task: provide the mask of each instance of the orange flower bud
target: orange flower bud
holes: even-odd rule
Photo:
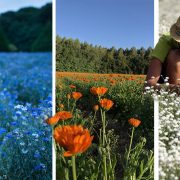
[[[137,119],[133,118],[130,118],[128,121],[130,125],[132,125],[134,127],[138,127],[141,123],[141,121]]]
[[[75,89],[77,87],[73,85],[68,86],[73,89]]]
[[[62,103],[61,105],[60,103],[59,108],[64,109],[64,105]]]
[[[69,94],[67,94],[67,98],[70,99],[71,97],[71,95]]]
[[[93,108],[95,112],[99,110],[99,105],[94,105],[94,107]]]
[[[82,97],[82,93],[78,92],[72,92],[72,95],[73,99],[77,100]]]

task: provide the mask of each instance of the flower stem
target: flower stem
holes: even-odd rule
[[[106,146],[107,146],[107,142],[106,131],[106,124],[107,126],[106,118],[106,111],[103,112],[103,116],[104,124],[103,122],[104,126],[103,124],[104,128],[104,138]]]
[[[69,110],[69,97],[68,99],[68,112]]]
[[[76,171],[76,167],[75,156],[72,156],[72,168],[73,180],[77,180]]]
[[[91,122],[90,133],[92,131],[94,122],[95,120],[97,111],[95,111],[93,118],[93,120]]]
[[[130,142],[128,153],[126,162],[126,166],[128,163],[129,157],[132,145],[133,137],[135,128],[133,126],[132,130]]]
[[[106,120],[105,111],[103,111],[102,107],[100,110],[101,114],[102,126],[102,145],[101,145],[104,150],[103,149],[103,154],[102,158],[103,156],[102,162],[103,160],[103,168],[102,166],[103,170],[103,180],[107,180],[107,166],[106,151],[105,153],[106,149],[106,142],[105,144],[106,136]],[[101,98],[100,96],[99,96],[98,95],[99,103]]]
[[[104,165],[103,169],[104,171],[103,176],[103,180],[107,180],[107,169],[106,165],[107,167],[106,162],[106,155],[104,153],[103,158],[103,167]]]
[[[102,129],[103,127],[102,134],[102,142],[104,148],[105,145],[105,134],[106,136],[105,131],[105,119],[102,108],[100,111],[101,111],[102,127],[103,125]]]
[[[105,148],[106,150],[106,140],[105,142],[106,138],[106,129],[105,131],[106,126],[106,122],[105,111],[103,112],[102,108],[101,110],[102,124],[103,128],[102,137],[102,143],[104,151],[103,154],[103,171],[104,169],[103,177],[104,175],[103,179],[106,180],[107,180],[107,162]]]
[[[65,168],[65,180],[69,180],[69,172],[67,168]]]
[[[74,110],[76,105],[76,101],[75,99],[72,110],[71,109],[72,114]]]

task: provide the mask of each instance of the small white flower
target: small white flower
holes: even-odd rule
[[[148,86],[144,88],[146,89],[144,90],[149,90],[151,88]]]

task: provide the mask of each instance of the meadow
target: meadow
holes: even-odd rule
[[[51,115],[52,107],[51,89],[52,85],[51,79],[52,75],[51,69],[51,53],[1,53],[0,56],[0,126],[0,179],[42,179],[46,180],[51,179],[52,171],[52,158],[51,151],[52,153],[51,129],[44,121]]]
[[[173,179],[175,180],[179,180],[180,174],[180,140],[179,142],[180,137],[180,133],[179,129],[180,125],[180,108],[179,110],[180,104],[180,96],[178,95],[174,92],[170,94],[166,91],[165,90],[160,92],[161,97],[159,102],[160,108],[159,119],[160,117],[159,128],[159,164],[160,168],[159,169],[159,173],[160,179],[165,180]]]
[[[158,137],[158,141],[159,145],[158,147],[159,155],[158,153],[159,163],[159,178],[162,180],[168,180],[170,179],[179,180],[180,174],[180,165],[179,161],[180,153],[180,145],[179,140],[180,136],[179,129],[180,122],[179,124],[180,116],[180,109],[179,111],[180,103],[179,88],[178,86],[174,89],[171,88],[169,83],[168,82],[168,77],[164,78],[165,84],[161,84],[161,88],[159,88],[159,90],[153,88],[147,87],[146,93],[152,96],[153,98],[158,99],[159,107]]]
[[[116,179],[132,180],[141,179],[153,179],[153,150],[154,146],[153,137],[154,132],[153,111],[153,100],[152,96],[144,91],[144,87],[145,75],[105,74],[82,73],[64,72],[56,72],[56,108],[57,114],[53,118],[49,119],[49,124],[53,125],[54,129],[53,133],[56,143],[57,169],[57,179],[74,179],[85,179],[89,180],[101,179],[105,180]],[[78,131],[82,131],[83,127],[87,140],[82,147],[81,144],[84,138],[82,134],[77,136],[73,141],[71,135],[65,137],[62,132],[70,132],[74,133]],[[67,139],[75,143],[70,145]],[[63,143],[59,138],[64,139]]]

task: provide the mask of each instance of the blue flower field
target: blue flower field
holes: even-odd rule
[[[45,120],[51,116],[52,106],[52,53],[1,53],[0,56],[0,179],[18,180],[29,179],[40,179],[47,180],[51,179],[52,173],[52,153],[51,128],[46,124]]]

